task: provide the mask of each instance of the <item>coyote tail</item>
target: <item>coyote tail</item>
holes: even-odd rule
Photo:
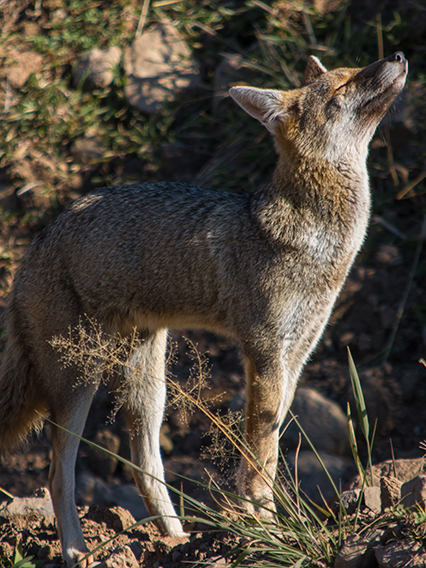
[[[25,440],[32,431],[39,432],[43,424],[43,417],[46,413],[46,407],[42,400],[33,376],[35,372],[29,356],[26,339],[20,331],[22,325],[19,321],[19,317],[9,303],[6,314],[6,318],[8,333],[8,342],[5,350],[0,356],[0,453],[7,452]]]

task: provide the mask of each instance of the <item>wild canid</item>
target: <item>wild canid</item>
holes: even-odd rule
[[[369,141],[381,119],[404,86],[408,66],[403,54],[398,52],[363,69],[339,69],[328,72],[314,56],[309,59],[302,88],[289,91],[267,90],[244,86],[231,88],[230,95],[244,110],[264,124],[273,136],[278,159],[271,183],[253,194],[212,191],[181,183],[140,184],[102,189],[77,200],[33,241],[28,248],[15,280],[6,311],[8,341],[0,367],[0,444],[4,451],[23,439],[31,429],[41,428],[42,415],[80,435],[97,385],[76,387],[76,367],[63,368],[48,341],[89,319],[97,322],[107,334],[127,336],[136,328],[142,343],[128,354],[129,365],[124,413],[133,435],[131,441],[132,460],[148,473],[135,475],[136,482],[151,514],[160,516],[163,532],[176,536],[184,534],[165,487],[159,442],[166,392],[164,377],[167,328],[205,328],[239,340],[245,363],[247,380],[246,438],[265,473],[261,475],[243,458],[238,476],[239,494],[261,504],[271,504],[273,497],[269,481],[276,472],[279,429],[292,400],[301,369],[320,338],[338,294],[364,238],[370,213],[370,196],[366,162]],[[81,558],[87,551],[74,502],[74,467],[79,440],[54,427],[52,434],[53,451],[49,482],[64,558],[69,565],[89,563]]]

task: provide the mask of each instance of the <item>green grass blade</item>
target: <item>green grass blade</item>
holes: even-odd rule
[[[349,348],[348,346],[348,356],[349,370],[357,411],[359,417],[361,429],[366,440],[369,444],[369,433],[370,435],[369,423],[365,401],[358,373]]]
[[[350,405],[348,401],[347,406],[348,433],[348,437],[355,464],[361,477],[365,480],[365,471],[363,467],[358,453],[358,449],[353,423]]]

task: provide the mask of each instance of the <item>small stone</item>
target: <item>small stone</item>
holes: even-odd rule
[[[402,482],[394,477],[381,477],[380,482],[382,508],[382,512],[387,508],[395,506],[400,502],[401,498],[401,490]]]
[[[373,484],[379,486],[381,477],[395,477],[402,482],[406,482],[411,480],[418,475],[426,474],[426,461],[422,458],[416,458],[412,459],[406,459],[388,460],[379,464],[372,466]],[[347,484],[346,489],[350,489],[361,488],[363,484],[363,479],[358,475]]]
[[[100,449],[90,446],[88,449],[88,464],[93,472],[107,480],[111,478],[117,466],[117,459]],[[120,444],[120,440],[118,436],[114,434],[109,430],[105,428],[97,432],[93,441],[100,446],[115,454],[118,454]]]
[[[311,499],[316,503],[323,505],[324,501],[329,502],[335,498],[335,491],[313,451],[300,451],[297,462],[298,474],[301,490]],[[335,485],[338,487],[345,475],[347,468],[346,461],[339,457],[320,452],[319,454],[325,466]],[[295,453],[293,452],[287,456],[290,467],[294,469],[296,464],[295,459]]]
[[[363,499],[363,505],[372,511],[381,511],[380,487],[371,486],[373,487],[365,487],[364,492]]]
[[[127,77],[125,92],[127,99],[132,106],[147,114],[154,114],[160,111],[166,101],[172,100],[178,91],[194,88],[200,83],[200,73],[198,64],[194,60],[187,44],[173,25],[169,21],[164,21],[137,38],[125,52],[124,65]]]
[[[83,80],[85,85],[90,89],[97,88],[104,88],[108,86],[113,82],[114,76],[114,68],[120,63],[122,52],[118,47],[113,46],[105,50],[95,48],[88,52],[83,54],[79,58],[73,81],[75,87]]]
[[[419,567],[426,566],[426,554],[421,551],[421,542],[410,540],[406,540],[402,541],[393,541],[384,546],[379,545],[375,550],[375,555],[379,568],[392,568]]]
[[[358,504],[359,496],[361,492],[358,488],[354,490],[344,491],[340,496],[342,504],[345,508],[346,514],[350,515],[355,513]],[[340,502],[336,500],[333,504],[333,511],[338,514],[340,506]]]
[[[426,475],[420,475],[402,485],[401,490],[402,503],[406,508],[411,507],[417,504],[424,504],[426,501]]]
[[[95,565],[99,568],[139,568],[139,564],[129,546],[122,546],[124,547],[119,547],[113,551],[109,558],[108,558],[99,564]]]
[[[87,471],[83,471],[76,476],[75,487],[75,497],[78,504],[91,503],[94,501],[94,494],[96,483],[96,477],[92,473]]]
[[[39,488],[31,497],[21,498],[15,497],[11,503],[0,506],[0,517],[8,519],[15,517],[23,517],[35,514],[44,518],[45,522],[50,523],[54,523],[54,513],[49,491],[47,488]]]
[[[375,257],[377,262],[388,265],[393,266],[400,265],[403,261],[399,250],[397,247],[390,245],[381,245],[376,253]]]
[[[124,484],[113,489],[113,496],[114,502],[118,505],[129,511],[136,520],[139,520],[148,516],[150,516],[136,486],[131,484]]]
[[[7,62],[1,71],[1,75],[6,75],[7,78],[14,87],[19,88],[23,86],[31,74],[40,71],[43,65],[43,56],[33,51],[24,51],[20,52],[16,50],[13,50],[7,53]]]
[[[101,508],[96,505],[91,505],[87,514],[87,518],[99,524],[105,523],[107,527],[113,529],[117,534],[125,530],[137,522],[135,520],[129,511],[121,507]]]
[[[317,451],[337,456],[343,455],[348,448],[347,425],[347,418],[338,404],[328,399],[314,389],[308,388],[299,388],[296,392],[291,408],[292,413],[296,416],[298,421]],[[289,417],[285,422],[290,423],[288,427],[284,427],[280,443],[283,448],[296,448],[299,440],[299,429],[294,421]],[[302,436],[302,449],[308,449],[309,445]]]
[[[361,536],[357,534],[348,537],[344,543],[341,549],[338,553],[335,560],[334,568],[374,568],[376,565],[373,549],[380,544],[381,531],[373,530],[366,534]]]

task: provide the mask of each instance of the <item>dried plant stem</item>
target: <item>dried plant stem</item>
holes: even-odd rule
[[[139,38],[143,31],[145,25],[146,19],[148,13],[150,2],[150,0],[144,0],[139,20],[137,29],[135,35],[135,39]]]

